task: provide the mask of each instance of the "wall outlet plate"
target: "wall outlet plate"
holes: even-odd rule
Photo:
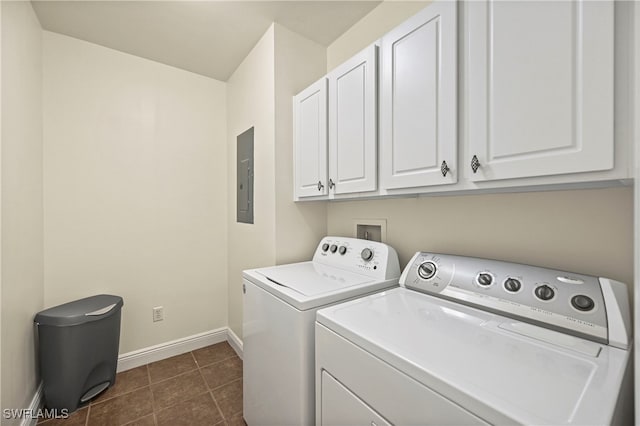
[[[162,321],[164,318],[164,309],[162,306],[158,306],[153,308],[153,322],[155,322]]]

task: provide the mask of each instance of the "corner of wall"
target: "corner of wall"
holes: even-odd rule
[[[242,270],[262,266],[275,264],[275,193],[275,66],[274,51],[275,25],[272,24],[251,51],[234,72],[227,82],[227,129],[228,191],[227,195],[228,217],[228,325],[237,336],[242,337]],[[236,136],[254,126],[254,224],[236,223]]]
[[[635,182],[634,189],[634,226],[635,230],[634,243],[634,277],[635,281],[634,290],[634,331],[635,343],[639,342],[640,336],[640,220],[640,4],[633,2],[633,56],[634,60],[632,66],[634,78],[632,83],[634,96],[632,120],[634,124],[633,136],[632,137],[635,142],[635,156],[634,160],[635,169],[634,178]],[[640,420],[640,351],[636,348],[634,353],[635,375],[635,401],[636,425]]]
[[[1,408],[27,409],[38,387],[36,341],[33,326],[33,317],[43,306],[44,291],[43,254],[42,101],[42,29],[30,2],[0,2],[1,49],[0,118],[1,125],[0,190],[1,243],[0,254],[0,325],[1,333],[0,374],[2,378],[0,394]],[[3,419],[3,423],[17,423],[17,419]]]
[[[4,52],[3,45],[3,26],[2,22],[3,18],[2,9],[2,3],[0,3],[0,310],[3,302],[2,293],[2,244],[2,197],[2,150],[3,136],[2,138],[3,130],[2,131],[3,116],[2,102],[3,96],[3,61],[2,57]],[[2,396],[2,365],[3,358],[1,348],[2,333],[1,333],[3,321],[2,320],[2,316],[0,313],[0,408],[4,407]]]

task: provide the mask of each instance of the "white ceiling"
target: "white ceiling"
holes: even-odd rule
[[[177,67],[220,80],[226,81],[273,21],[320,44],[327,46],[370,11],[378,5],[379,1],[149,1],[31,1],[43,29],[74,37],[107,47]]]

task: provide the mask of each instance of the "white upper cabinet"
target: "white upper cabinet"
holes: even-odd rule
[[[384,189],[394,189],[457,183],[457,24],[456,1],[436,1],[422,11],[383,37],[381,47],[380,153],[381,185]]]
[[[322,78],[294,97],[293,101],[294,123],[294,198],[325,196],[328,194],[327,169],[327,78]]]
[[[488,1],[468,2],[468,148],[466,161],[467,175],[472,181],[480,181],[606,170],[613,168],[614,142],[614,9],[612,1]],[[475,172],[470,168],[472,160],[477,168]]]
[[[328,185],[331,194],[343,194],[377,190],[377,46],[372,45],[335,69],[328,75],[329,85],[329,178]]]

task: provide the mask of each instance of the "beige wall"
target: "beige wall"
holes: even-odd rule
[[[120,294],[124,299],[120,353],[127,352],[225,326],[227,318],[227,242],[225,205],[227,198],[226,111],[225,83],[58,34],[44,32],[44,158],[45,304],[49,306],[98,293]],[[164,306],[165,321],[152,323],[153,306]]]
[[[356,53],[363,49],[426,6],[431,1],[407,1],[385,0],[332,43],[327,49],[327,72],[344,62]]]
[[[2,85],[2,74],[3,76],[2,67],[2,53],[4,50],[2,47],[2,41],[3,39],[2,34],[3,30],[2,19],[3,16],[2,11],[2,4],[0,4],[0,310],[2,307],[2,243],[1,245],[2,237],[2,164],[1,166],[2,158],[2,121],[3,117],[2,112],[2,98],[3,94]],[[3,370],[2,361],[2,346],[1,342],[2,338],[2,316],[0,311],[0,409],[4,408],[2,396],[2,368]]]
[[[353,218],[386,218],[388,242],[398,250],[402,267],[417,250],[430,250],[516,261],[610,277],[631,284],[633,280],[633,192],[631,188],[611,188],[613,189],[509,194],[453,196],[342,202],[330,202],[328,208],[328,234],[353,235]],[[328,71],[383,35],[426,5],[391,2],[383,2],[327,48]]]
[[[633,140],[635,140],[634,177],[635,181],[634,206],[636,214],[634,223],[635,227],[634,247],[635,251],[634,259],[636,286],[635,297],[633,305],[636,313],[640,313],[640,291],[636,291],[640,281],[640,5],[634,2],[632,10],[633,14],[632,19],[634,23],[634,40],[633,69],[634,101],[632,121],[634,122],[633,135]],[[640,423],[640,388],[640,352],[636,349],[634,354],[635,378],[635,405],[636,419],[636,423]],[[636,314],[634,317],[634,339],[636,343],[640,341],[640,315]]]
[[[1,378],[1,408],[27,408],[37,386],[37,360],[35,350],[34,316],[43,306],[43,248],[42,105],[42,35],[39,23],[29,2],[12,2],[2,1],[1,5],[2,53],[2,81],[1,184],[1,227],[2,231],[1,248]],[[19,422],[7,420],[7,424]]]
[[[275,24],[275,130],[276,134],[275,159],[276,211],[275,215],[276,225],[276,265],[310,260],[320,239],[326,235],[327,217],[327,202],[293,203],[293,106],[292,97],[325,74],[326,64],[326,48],[307,39],[277,24]]]
[[[377,201],[358,201],[330,203],[328,225],[330,234],[352,235],[354,218],[387,219],[387,242],[398,250],[402,268],[415,252],[421,250],[498,259],[544,266],[612,278],[631,284],[633,280],[633,189],[628,187],[596,190],[563,191],[389,199]]]
[[[242,307],[241,272],[245,269],[308,260],[320,238],[326,234],[326,203],[293,203],[292,114],[292,96],[325,73],[326,63],[326,52],[325,48],[300,36],[277,24],[273,24],[228,81],[228,97],[229,191],[228,195],[229,221],[229,326],[237,336],[242,337]],[[254,224],[236,223],[236,137],[251,126],[255,127],[254,142]]]
[[[274,26],[272,25],[229,79],[227,83],[227,93],[228,193],[227,203],[228,213],[228,325],[237,336],[242,337],[242,309],[241,270],[275,264],[275,178],[274,125],[275,121],[274,104],[275,79],[274,74]],[[254,224],[236,223],[236,136],[254,126]]]

